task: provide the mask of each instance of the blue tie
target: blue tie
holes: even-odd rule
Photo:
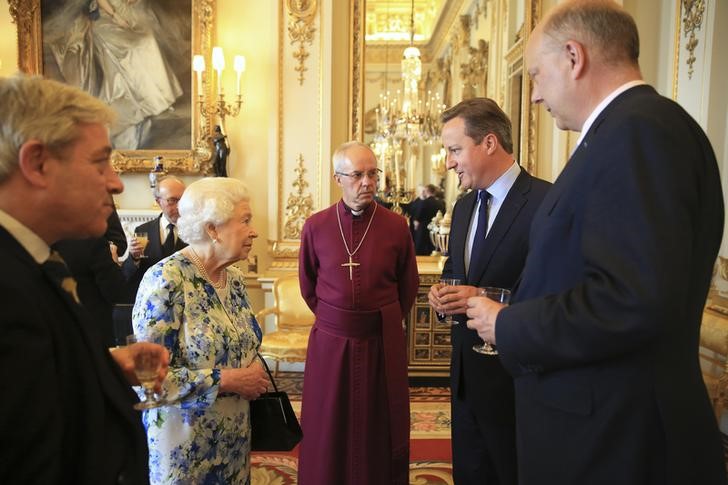
[[[478,195],[480,203],[478,213],[478,221],[475,236],[473,240],[468,271],[469,275],[474,268],[476,268],[481,259],[487,233],[488,223],[489,201],[492,196],[485,190],[479,190]]]

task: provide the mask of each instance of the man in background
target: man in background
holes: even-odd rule
[[[483,343],[476,332],[465,327],[467,298],[476,295],[478,287],[496,287],[512,289],[523,268],[528,250],[528,236],[533,216],[550,187],[549,183],[531,176],[514,161],[511,121],[492,99],[472,98],[461,102],[443,113],[442,142],[447,153],[446,166],[457,173],[461,190],[473,189],[454,204],[448,256],[443,269],[443,277],[464,279],[460,286],[434,285],[427,296],[433,308],[440,314],[454,314],[459,324],[452,326],[451,380],[453,475],[456,484],[517,484],[514,389],[512,380],[503,367],[497,356],[477,353],[472,348]]]
[[[431,240],[428,226],[437,213],[442,207],[441,202],[436,198],[437,188],[434,184],[429,184],[424,186],[420,199],[420,203],[413,212],[411,216],[413,228],[413,235],[416,253],[418,255],[425,255],[429,256],[435,248]]]
[[[105,104],[73,87],[36,77],[0,78],[0,264],[7,277],[0,279],[0,378],[9,385],[0,402],[0,483],[57,484],[139,484],[148,483],[148,450],[140,417],[131,407],[137,399],[129,384],[138,384],[133,372],[135,357],[145,348],[162,360],[157,377],[158,386],[166,373],[169,353],[159,345],[140,343],[110,353],[102,343],[98,330],[79,300],[76,284],[60,256],[49,247],[60,239],[98,237],[104,234],[114,206],[110,195],[122,192],[123,184],[111,166],[108,127],[115,115]]]
[[[104,235],[98,238],[68,239],[56,242],[52,247],[59,252],[77,282],[79,298],[97,326],[107,347],[124,346],[126,336],[132,333],[130,326],[126,327],[124,335],[117,335],[113,319],[113,306],[121,303],[125,295],[126,283],[120,267],[115,257],[115,251],[124,252],[128,246],[121,223],[115,208],[107,221],[108,228]],[[112,242],[117,249],[112,250]]]
[[[532,101],[544,104],[559,128],[581,132],[576,148],[533,220],[530,249],[522,277],[508,308],[480,296],[469,300],[468,323],[486,340],[497,345],[503,365],[515,378],[518,439],[519,480],[525,485],[548,483],[629,484],[726,484],[726,472],[718,429],[701,375],[698,354],[700,325],[714,263],[723,233],[724,213],[720,178],[714,153],[702,129],[685,110],[643,82],[638,62],[639,40],[635,21],[622,7],[609,0],[561,2],[538,24],[528,42],[525,59],[533,84]]]
[[[175,176],[167,176],[158,180],[153,192],[155,200],[162,210],[159,217],[135,227],[135,233],[146,233],[148,237],[148,243],[145,248],[136,237],[131,238],[129,246],[129,254],[122,266],[123,273],[128,283],[128,295],[126,299],[128,303],[134,303],[139,285],[146,270],[161,260],[169,256],[178,250],[188,245],[178,237],[176,224],[179,217],[178,203],[185,189],[185,183]]]
[[[379,175],[376,157],[368,145],[350,141],[338,148],[333,157],[334,178],[342,190],[342,199],[332,206],[311,216],[303,226],[299,262],[301,294],[316,317],[309,339],[305,370],[302,409],[303,439],[300,450],[298,481],[300,485],[340,484],[408,484],[409,447],[409,404],[406,343],[402,321],[414,302],[419,283],[413,244],[405,219],[373,201]]]

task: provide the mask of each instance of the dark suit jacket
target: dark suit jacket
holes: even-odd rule
[[[428,226],[437,213],[441,206],[437,199],[433,195],[423,200],[419,198],[420,202],[416,207],[411,216],[412,219],[419,222],[419,227],[413,231],[413,235],[415,250],[417,255],[430,255],[435,248],[431,241]]]
[[[114,212],[109,220],[109,227],[104,237],[78,240],[66,240],[57,242],[53,246],[62,256],[71,272],[77,281],[79,298],[97,326],[106,346],[111,347],[124,342],[117,342],[114,332],[114,325],[112,319],[112,308],[114,304],[122,302],[126,293],[126,282],[119,265],[113,261],[110,250],[108,241],[113,240],[118,247],[118,252],[123,253],[126,248],[126,240],[117,214]]]
[[[0,227],[0,264],[9,277],[0,279],[0,335],[0,375],[5,386],[0,406],[0,484],[83,484],[148,483],[148,454],[146,440],[139,413],[131,409],[136,397],[102,343],[95,327],[82,308],[44,274],[41,268],[12,236]]]
[[[135,232],[147,232],[149,240],[144,252],[147,258],[140,258],[138,264],[134,262],[131,256],[127,257],[122,266],[122,270],[127,282],[127,294],[125,299],[126,303],[134,303],[139,285],[146,271],[152,266],[163,259],[162,246],[160,235],[160,221],[162,213],[157,218],[142,224],[135,228]],[[187,246],[178,236],[175,246],[175,251],[179,250]]]
[[[549,183],[534,177],[522,170],[503,203],[486,238],[485,256],[477,267],[472,267],[467,277],[466,284],[479,287],[486,286],[512,288],[521,272],[525,262],[528,246],[528,236],[533,215],[550,187]],[[476,332],[467,328],[464,314],[454,317],[461,323],[452,327],[451,387],[453,396],[467,395],[467,400],[473,405],[487,408],[493,413],[513,413],[513,383],[497,358],[487,358],[473,351],[473,345],[482,343]],[[477,191],[473,190],[459,200],[454,205],[449,246],[449,257],[444,265],[443,276],[464,279],[465,272],[464,259],[467,241],[467,234],[472,214],[477,202]]]
[[[496,338],[502,361],[515,378],[518,429],[519,476],[523,484],[549,483],[706,484],[725,483],[725,471],[716,424],[701,376],[698,359],[699,329],[714,262],[723,233],[723,204],[719,173],[713,151],[701,128],[683,109],[648,86],[637,86],[619,95],[597,118],[534,217],[527,262],[512,305],[499,313],[496,326]]]

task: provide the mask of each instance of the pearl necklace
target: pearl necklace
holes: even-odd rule
[[[189,254],[192,261],[202,274],[203,278],[209,282],[215,289],[221,289],[225,286],[226,280],[226,271],[223,267],[220,277],[220,281],[216,283],[210,276],[207,271],[201,260],[194,249],[191,246]]]

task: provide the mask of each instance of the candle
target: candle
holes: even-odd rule
[[[395,151],[394,158],[395,181],[395,190],[399,192],[400,184],[400,179],[399,160],[400,152],[397,148]]]
[[[218,46],[213,47],[212,54],[212,60],[213,68],[217,73],[217,86],[218,94],[221,94],[223,92],[222,85],[222,72],[225,66],[224,56],[222,48]]]
[[[197,78],[197,92],[199,96],[203,96],[202,76],[202,72],[205,71],[205,63],[203,55],[193,55],[193,71],[196,72]]]
[[[241,94],[241,74],[245,71],[246,67],[246,61],[244,56],[238,55],[234,57],[234,69],[237,74],[237,90],[236,94],[239,95]]]

